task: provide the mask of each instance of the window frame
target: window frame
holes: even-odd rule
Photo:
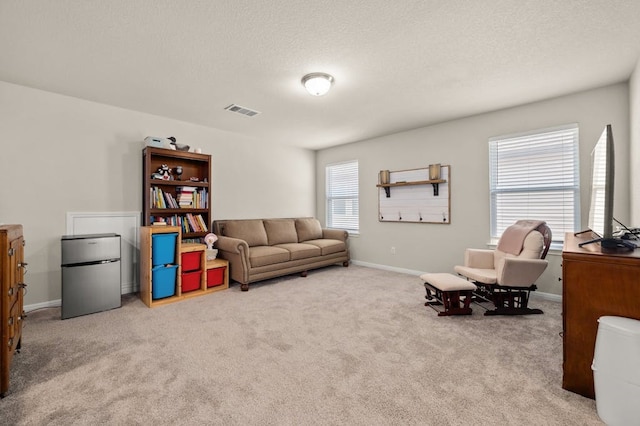
[[[545,220],[552,230],[552,249],[562,249],[565,232],[576,232],[580,226],[580,194],[579,127],[577,122],[563,125],[489,138],[490,237],[492,243],[496,244],[507,225],[507,219],[515,219],[514,213],[509,214],[509,206],[514,210],[527,204],[526,211],[519,219],[536,219]],[[552,211],[558,208],[553,199],[561,200],[560,213],[545,217],[542,213],[545,209]],[[500,200],[501,195],[512,196],[516,201]],[[528,201],[517,201],[519,195]],[[571,213],[566,211],[569,205],[572,209]],[[544,176],[543,170],[547,170],[548,176]],[[502,162],[504,172],[499,170]],[[505,159],[500,162],[500,153]],[[521,174],[517,168],[522,165]]]
[[[340,162],[327,164],[325,167],[325,202],[326,224],[328,228],[341,229],[348,231],[351,234],[359,234],[359,161],[355,159]],[[335,202],[339,200],[350,201],[352,212],[355,204],[355,214],[347,215],[340,221],[336,221],[335,214]],[[341,173],[344,174],[353,174],[355,171],[355,187],[336,188],[332,180]],[[351,182],[345,183],[353,185],[353,176],[350,177]],[[349,167],[356,168],[350,170]]]

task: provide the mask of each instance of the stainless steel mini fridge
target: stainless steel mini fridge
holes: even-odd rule
[[[117,234],[87,234],[85,235],[73,235],[63,236],[61,240],[62,258],[62,319],[84,315],[120,307],[121,303],[121,237]]]

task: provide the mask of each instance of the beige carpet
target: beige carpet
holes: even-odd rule
[[[31,312],[25,320],[22,352],[14,357],[9,394],[0,402],[0,423],[9,425],[134,424],[308,425],[589,425],[600,424],[594,401],[562,389],[561,305],[536,299],[530,305],[542,308],[546,314],[516,317],[485,317],[478,307],[469,317],[437,317],[433,310],[423,305],[425,291],[419,277],[351,265],[348,269],[338,266],[310,272],[307,278],[293,276],[253,285],[249,292],[241,292],[237,285],[225,291],[161,307],[150,309],[132,295],[123,298],[123,308],[62,321],[59,308]]]

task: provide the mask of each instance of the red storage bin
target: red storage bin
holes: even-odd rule
[[[221,267],[219,268],[207,269],[207,286],[208,288],[224,284],[224,280],[226,267]]]
[[[201,269],[201,259],[203,251],[196,251],[183,253],[182,252],[181,259],[182,272],[195,271]]]
[[[182,293],[183,293],[200,289],[201,283],[201,271],[195,271],[191,272],[186,272],[181,274],[182,284],[181,282]]]

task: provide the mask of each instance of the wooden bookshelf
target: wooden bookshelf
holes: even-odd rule
[[[182,230],[182,238],[187,241],[198,242],[208,233],[211,225],[211,194],[210,190],[211,174],[210,164],[211,156],[207,154],[195,153],[146,146],[143,150],[143,225],[147,226],[159,222],[164,222],[170,226],[179,226]],[[167,165],[170,171],[168,179],[153,178],[162,165]],[[192,202],[188,204],[172,204],[180,202],[180,192],[190,193]],[[176,171],[179,166],[183,170],[180,176]],[[192,191],[184,191],[185,187]]]

